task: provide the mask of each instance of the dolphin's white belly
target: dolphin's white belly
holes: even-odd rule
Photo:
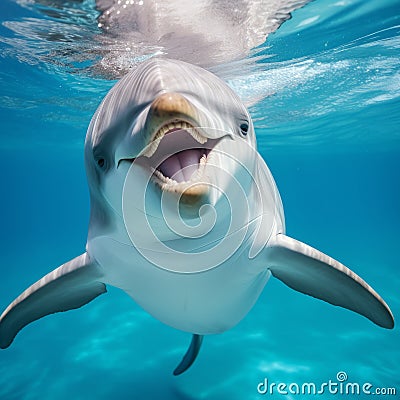
[[[145,310],[164,323],[177,329],[193,333],[202,334],[220,333],[234,326],[245,316],[255,303],[270,276],[270,271],[255,268],[254,264],[249,263],[248,252],[237,253],[224,263],[212,269],[196,273],[181,273],[173,272],[156,267],[139,254],[134,247],[117,242],[108,237],[98,237],[88,243],[88,251],[104,269],[104,282],[122,289],[126,292]]]

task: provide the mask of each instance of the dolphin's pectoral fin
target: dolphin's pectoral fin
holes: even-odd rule
[[[394,328],[393,316],[389,308],[382,298],[363,280],[352,271],[337,261],[317,250],[303,243],[279,233],[269,244],[268,247],[270,262],[268,267],[274,276],[293,289],[311,296],[321,299],[334,305],[346,308],[356,312],[366,317],[376,324],[386,328]]]
[[[12,342],[18,332],[26,325],[44,316],[54,313],[78,308],[89,302],[106,291],[105,285],[97,280],[102,276],[98,264],[91,260],[88,254],[84,253],[48,274],[27,289],[17,298],[12,302],[0,317],[0,348],[7,348]]]
[[[182,360],[173,373],[176,376],[181,374],[184,372],[192,365],[196,358],[198,354],[203,340],[203,335],[193,334],[192,340],[190,345],[187,351]]]

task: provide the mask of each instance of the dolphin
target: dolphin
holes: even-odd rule
[[[394,319],[388,305],[368,284],[346,266],[308,245],[286,235],[282,202],[275,182],[266,164],[257,151],[256,138],[250,114],[240,99],[223,80],[205,69],[185,62],[162,58],[151,58],[117,82],[104,98],[91,120],[86,136],[84,152],[91,208],[86,251],[43,277],[27,289],[9,305],[0,318],[0,348],[7,348],[21,329],[29,323],[49,314],[79,308],[106,292],[106,284],[123,290],[146,311],[167,325],[192,334],[192,340],[186,353],[173,374],[178,375],[189,369],[198,354],[204,335],[224,332],[237,324],[251,309],[271,276],[280,280],[292,289],[358,313],[384,328],[394,328]]]

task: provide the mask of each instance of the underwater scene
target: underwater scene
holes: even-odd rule
[[[205,67],[225,80],[248,108],[254,124],[258,150],[275,179],[285,211],[286,235],[304,242],[341,262],[370,284],[391,308],[395,322],[394,329],[385,329],[358,314],[292,290],[280,280],[271,277],[254,306],[236,326],[220,334],[206,335],[195,363],[179,377],[172,374],[190,345],[191,335],[160,322],[131,299],[124,291],[107,284],[108,293],[77,309],[47,316],[24,327],[10,347],[0,351],[0,400],[129,399],[230,400],[335,398],[400,398],[400,273],[399,266],[400,218],[400,0],[339,0],[289,1],[281,17],[277,1],[266,2],[234,1],[230,10],[238,15],[220,33],[212,21],[199,18],[200,4],[219,15],[226,15],[227,1],[181,2],[186,11],[193,14],[193,38],[205,29],[220,47],[194,45],[185,35],[187,27],[179,34],[166,34],[155,44],[143,18],[135,22],[145,33],[129,49],[120,34],[103,32],[108,0],[32,0],[0,0],[0,162],[2,174],[1,217],[0,304],[1,312],[25,289],[57,267],[85,252],[90,214],[90,201],[84,159],[85,135],[92,117],[105,95],[123,75],[154,55],[177,58]],[[251,2],[275,10],[266,16],[271,23],[264,30],[256,31],[257,14],[241,19],[240,14],[251,15]],[[178,20],[165,15],[165,26]],[[141,6],[160,2],[134,1]]]

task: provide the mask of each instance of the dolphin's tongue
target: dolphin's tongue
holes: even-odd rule
[[[181,182],[190,181],[191,178],[194,172],[196,172],[199,166],[199,162],[201,158],[205,151],[201,149],[189,149],[177,153],[172,155],[162,162],[157,169],[166,177],[172,178],[179,183]]]

